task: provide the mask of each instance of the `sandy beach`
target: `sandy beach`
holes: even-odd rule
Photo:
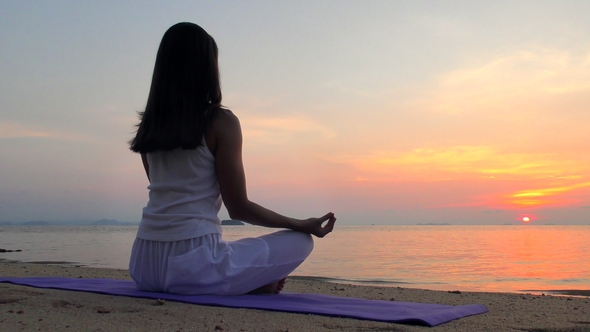
[[[172,331],[437,331],[590,331],[590,295],[587,291],[577,292],[578,296],[556,296],[537,294],[486,293],[437,291],[391,287],[381,287],[335,284],[311,278],[290,277],[284,291],[303,293],[318,293],[347,297],[454,305],[473,304],[482,304],[488,307],[489,313],[463,318],[434,328],[340,318],[242,309],[213,307],[88,293],[34,288],[0,283],[0,330],[7,331]],[[0,275],[8,277],[41,276],[129,279],[127,271],[121,270],[40,264],[2,262],[0,266]]]

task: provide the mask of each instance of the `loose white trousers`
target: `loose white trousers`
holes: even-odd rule
[[[202,294],[235,295],[244,294],[263,286],[283,279],[297,268],[309,255],[313,248],[313,240],[309,234],[288,230],[283,230],[255,238],[246,238],[231,242],[222,241],[220,234],[210,234],[197,238],[171,242],[150,241],[137,238],[133,244],[129,267],[130,274],[140,290],[184,294]]]

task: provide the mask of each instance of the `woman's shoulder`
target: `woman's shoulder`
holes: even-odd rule
[[[231,110],[223,108],[219,108],[216,112],[209,131],[206,135],[206,142],[209,149],[213,155],[216,155],[218,146],[219,146],[220,142],[241,142],[241,129],[239,119]]]
[[[225,121],[233,121],[238,120],[237,116],[229,109],[221,107],[217,109],[216,119],[216,121],[218,117]]]
[[[215,131],[231,129],[235,129],[235,128],[240,126],[239,120],[237,116],[230,110],[225,108],[219,108],[216,113],[215,117],[213,121],[213,127]]]

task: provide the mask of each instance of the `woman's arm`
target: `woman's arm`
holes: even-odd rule
[[[215,144],[215,165],[222,198],[231,218],[257,225],[276,228],[287,228],[312,234],[321,238],[332,231],[336,219],[333,213],[328,213],[321,217],[300,220],[284,216],[263,207],[249,200],[247,196],[246,182],[242,159],[242,135],[239,120],[234,114],[227,110],[220,110],[217,115],[212,128]],[[326,225],[322,226],[325,221]]]

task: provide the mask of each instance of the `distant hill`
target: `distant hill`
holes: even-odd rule
[[[116,226],[133,225],[137,225],[137,223],[125,222],[121,222],[116,220],[102,219],[100,220],[89,223],[91,224],[90,225],[110,226]]]
[[[90,220],[81,220],[59,221],[30,221],[18,223],[10,222],[0,222],[0,226],[6,226],[10,225],[17,226],[48,226],[46,225],[55,226],[129,226],[138,225],[140,222],[122,222],[117,220],[111,219],[103,219],[98,220],[94,221]]]
[[[221,223],[221,225],[243,225],[245,224],[241,221],[237,220],[222,220]]]
[[[27,221],[29,222],[24,222],[20,225],[32,226],[49,225],[50,225],[50,223],[45,221]]]
[[[418,223],[415,225],[424,225],[433,226],[437,226],[452,225],[449,223],[434,223],[430,222],[432,223]]]

